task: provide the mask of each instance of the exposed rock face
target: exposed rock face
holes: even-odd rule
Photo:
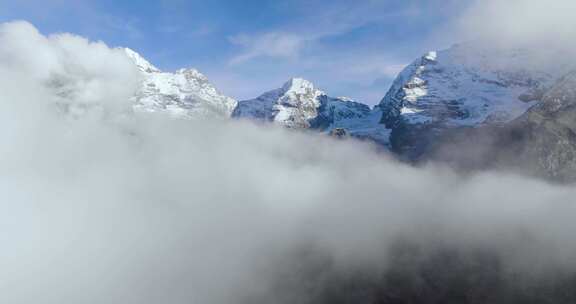
[[[335,128],[330,131],[330,136],[340,139],[343,139],[349,137],[349,135],[346,129],[340,128]]]
[[[419,159],[433,142],[447,130],[468,127],[505,124],[517,118],[542,99],[542,92],[552,84],[562,73],[563,67],[536,64],[538,56],[525,50],[480,47],[476,44],[466,44],[455,46],[445,51],[429,53],[408,66],[398,77],[392,87],[379,105],[382,111],[382,123],[392,130],[390,141],[393,150],[405,158],[412,160]]]
[[[544,95],[542,103],[535,106],[518,119],[509,125],[505,126],[498,137],[507,156],[522,168],[528,169],[532,173],[555,180],[566,181],[576,181],[576,73],[574,72],[565,76],[551,89]],[[494,149],[500,149],[496,145]]]
[[[131,58],[140,70],[142,75],[142,83],[141,88],[134,97],[135,109],[140,111],[151,112],[166,112],[179,117],[192,118],[225,118],[230,117],[237,104],[235,100],[229,97],[225,96],[212,86],[206,77],[195,69],[181,69],[174,73],[169,73],[161,71],[135,52],[129,49],[125,49],[127,56]]]
[[[535,106],[506,129],[520,147],[518,159],[526,164],[532,164],[532,171],[538,172],[549,178],[557,180],[576,180],[576,71],[561,79],[543,98],[543,102]]]

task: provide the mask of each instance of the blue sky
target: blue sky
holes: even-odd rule
[[[134,49],[162,69],[173,70],[182,67],[194,67],[206,74],[215,85],[225,93],[240,100],[255,97],[263,92],[281,86],[290,76],[308,78],[332,96],[348,96],[366,103],[375,104],[383,97],[395,75],[402,66],[429,50],[447,47],[456,41],[448,29],[470,5],[471,0],[288,0],[284,1],[260,0],[44,0],[0,0],[0,22],[21,19],[30,21],[44,33],[71,32],[96,40],[101,40],[112,46],[127,46]]]

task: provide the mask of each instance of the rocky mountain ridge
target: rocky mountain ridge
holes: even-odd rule
[[[237,102],[223,95],[211,85],[206,77],[194,69],[183,69],[173,73],[162,72],[135,52],[126,49],[127,56],[131,58],[143,76],[142,87],[134,98],[135,110],[150,112],[166,112],[179,117],[213,117],[254,120],[263,123],[270,123],[294,129],[308,129],[344,137],[353,137],[372,141],[389,149],[401,158],[413,162],[441,160],[466,168],[490,167],[501,166],[522,167],[529,171],[540,171],[555,179],[576,178],[576,165],[573,160],[576,155],[575,117],[572,112],[575,103],[576,78],[572,72],[561,78],[570,70],[570,66],[534,66],[532,54],[524,50],[506,49],[475,48],[470,45],[458,45],[444,51],[427,53],[405,68],[399,75],[381,102],[372,109],[366,105],[346,98],[331,97],[307,80],[300,78],[292,78],[280,88],[265,93],[254,99]]]

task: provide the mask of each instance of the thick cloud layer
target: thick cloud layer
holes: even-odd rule
[[[522,269],[537,262],[541,267],[575,269],[576,244],[573,240],[576,190],[509,175],[485,173],[466,178],[441,168],[414,168],[398,163],[363,144],[235,122],[179,121],[158,115],[136,116],[125,109],[137,82],[136,70],[120,52],[69,34],[43,37],[30,24],[20,22],[0,25],[0,153],[2,168],[0,175],[0,244],[0,303],[141,303],[236,303],[245,295],[267,293],[270,273],[275,271],[275,261],[300,246],[312,244],[341,265],[375,265],[399,237],[452,244],[459,246],[491,248],[503,255],[511,266]]]

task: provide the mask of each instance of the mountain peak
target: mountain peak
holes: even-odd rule
[[[163,72],[149,62],[136,52],[128,48],[124,48],[123,50],[127,56],[131,59],[140,71],[143,77],[141,87],[135,97],[135,109],[146,112],[167,112],[175,116],[194,118],[217,117],[229,117],[232,113],[237,104],[235,100],[222,94],[208,81],[207,77],[195,69],[181,69],[173,73]]]
[[[292,78],[284,84],[282,88],[284,92],[304,93],[308,91],[315,91],[316,89],[313,83],[305,79],[301,78]]]
[[[430,51],[426,54],[425,54],[423,58],[431,62],[435,62],[437,60],[438,56],[438,52],[436,51]]]
[[[252,100],[240,101],[232,117],[272,122],[290,128],[323,130],[327,132],[334,128],[344,128],[352,134],[367,138],[374,134],[374,130],[379,131],[385,128],[379,124],[379,113],[371,116],[371,111],[369,106],[352,101],[346,98],[333,98],[316,88],[310,81],[300,78],[292,78],[280,88],[268,92]]]
[[[155,72],[160,72],[160,70],[153,65],[138,53],[135,51],[129,48],[125,48],[123,49],[126,54],[137,66],[142,72],[154,73]]]

